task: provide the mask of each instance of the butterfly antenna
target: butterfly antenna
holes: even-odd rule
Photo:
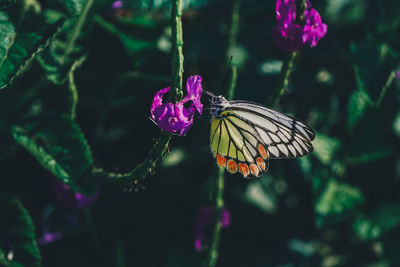
[[[217,96],[212,93],[212,92],[205,90],[202,91],[209,96],[214,97],[215,97]]]

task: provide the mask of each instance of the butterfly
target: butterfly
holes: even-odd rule
[[[315,136],[314,131],[307,125],[303,122],[292,117],[288,116],[255,103],[239,100],[229,101],[222,96],[216,96],[208,92],[211,97],[211,120],[210,143],[211,152],[216,159],[218,167],[225,168],[230,174],[240,173],[246,178],[254,178],[258,177],[267,171],[269,166],[268,159],[295,158],[309,154],[314,150],[311,142]]]

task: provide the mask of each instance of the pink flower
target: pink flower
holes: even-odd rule
[[[321,17],[317,11],[311,8],[311,2],[307,1],[307,6],[304,14],[305,18],[305,25],[303,26],[295,23],[296,15],[296,0],[276,0],[276,12],[277,26],[273,29],[272,34],[276,46],[285,51],[290,52],[301,49],[304,44],[310,43],[310,47],[315,47],[318,42],[327,32],[327,25],[322,22]]]
[[[210,205],[207,206],[202,208],[200,211],[199,217],[196,223],[195,228],[195,249],[198,253],[199,252],[203,250],[203,244],[206,238],[206,236],[204,233],[205,228],[211,224],[212,220],[213,211],[213,207]],[[221,223],[223,228],[228,227],[230,224],[231,218],[230,220],[230,215],[229,211],[225,208],[222,209],[221,219]]]
[[[194,114],[196,110],[201,115],[203,111],[203,105],[200,100],[202,92],[202,88],[201,84],[202,80],[202,76],[197,75],[188,77],[186,86],[187,94],[182,100],[181,102],[175,103],[163,103],[164,97],[170,90],[170,87],[159,90],[155,95],[151,107],[151,117],[158,127],[168,132],[175,133],[179,133],[179,135],[185,135],[193,123]],[[190,104],[188,107],[185,107],[186,102]]]

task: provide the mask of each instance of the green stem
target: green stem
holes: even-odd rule
[[[68,82],[68,87],[70,91],[71,95],[70,96],[70,111],[71,119],[75,119],[76,117],[76,112],[78,101],[79,96],[78,95],[78,91],[75,82],[74,75],[74,71],[80,66],[81,66],[86,59],[86,56],[84,56],[79,59],[75,61],[71,67],[70,71],[68,73],[68,78],[67,76]]]
[[[115,249],[115,257],[116,267],[126,267],[125,260],[123,243],[120,240],[116,242]]]
[[[234,66],[234,64],[231,68],[231,74],[230,78],[229,89],[227,93],[227,98],[228,100],[232,100],[234,98],[234,94],[237,82],[237,66]]]
[[[183,95],[182,89],[183,71],[183,61],[184,59],[182,50],[183,48],[182,25],[181,17],[182,15],[182,0],[172,0],[171,22],[172,40],[172,45],[171,50],[172,58],[171,65],[172,69],[171,78],[171,88],[169,100],[176,102],[180,101]]]
[[[387,92],[387,91],[391,86],[395,80],[398,69],[399,71],[399,66],[398,66],[393,70],[391,71],[380,93],[375,106],[379,108],[380,107],[385,96]]]
[[[213,267],[216,265],[218,258],[218,252],[220,236],[221,236],[222,224],[221,220],[222,216],[222,210],[224,206],[224,202],[223,195],[225,178],[224,180],[225,169],[219,168],[216,190],[216,193],[213,207],[214,226],[211,245],[209,252],[207,264],[208,267]],[[231,27],[229,39],[229,43],[233,45],[236,43],[237,33],[239,18],[239,0],[236,0],[233,7],[232,12],[232,18],[237,17],[231,20]],[[233,65],[231,67],[231,72],[228,91],[227,89],[227,100],[231,100],[233,99],[237,83],[237,66]],[[235,36],[232,39],[232,33]],[[232,30],[233,27],[236,30]],[[228,47],[229,50],[232,47]]]
[[[140,180],[145,178],[150,173],[154,171],[157,161],[161,159],[168,147],[173,134],[162,131],[156,143],[147,155],[144,161],[139,164],[131,171],[127,173],[118,173],[108,172],[100,168],[93,167],[92,172],[93,176],[113,183],[128,184],[136,183]],[[170,101],[179,101],[182,97],[183,64],[183,56],[182,49],[183,45],[182,28],[181,16],[182,14],[182,0],[172,0],[171,18],[172,38],[172,45],[171,49],[172,59],[171,58],[172,63],[171,88]]]
[[[168,147],[169,142],[173,134],[162,131],[156,143],[150,151],[144,161],[139,164],[131,171],[127,173],[115,173],[106,171],[100,168],[93,167],[92,174],[100,179],[104,179],[106,181],[114,183],[127,184],[131,184],[145,178],[149,173],[153,172],[157,161],[161,159]]]
[[[293,73],[296,62],[300,54],[300,51],[294,51],[286,58],[282,68],[281,74],[282,80],[279,87],[273,92],[270,98],[269,105],[277,106],[281,98],[287,90],[289,86],[292,73]],[[305,18],[304,13],[307,8],[307,4],[306,0],[296,0],[296,14],[300,14],[300,16],[297,16],[296,22],[301,25],[305,25]]]
[[[223,168],[219,168],[217,183],[216,197],[215,198],[213,213],[214,213],[214,226],[212,240],[208,258],[208,267],[215,267],[218,257],[218,251],[219,243],[222,227],[222,221],[221,223],[222,215],[222,210],[224,206],[223,191],[224,193],[224,175],[225,171]]]
[[[225,83],[230,65],[232,64],[231,59],[234,56],[232,52],[237,43],[237,39],[239,28],[240,12],[239,14],[240,8],[240,0],[234,0],[232,7],[232,11],[230,21],[230,28],[229,28],[227,41],[225,47],[225,51],[220,69],[220,73],[218,76],[218,80],[216,84],[216,88],[219,88],[219,93],[222,93],[224,86],[225,88]]]
[[[283,65],[281,73],[282,81],[280,87],[279,87],[272,93],[270,103],[268,103],[274,106],[278,104],[280,99],[284,94],[288,88],[290,83],[291,76],[294,70],[296,60],[301,52],[295,51],[290,53],[290,54],[286,59]]]
[[[88,0],[77,21],[75,25],[71,35],[69,39],[65,50],[63,56],[62,55],[60,62],[62,66],[65,62],[67,58],[72,51],[76,41],[78,38],[81,32],[83,26],[85,22],[89,11],[94,2],[94,0]]]

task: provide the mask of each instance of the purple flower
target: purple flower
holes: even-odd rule
[[[397,69],[396,75],[396,79],[399,80],[400,80],[400,68],[398,71]]]
[[[304,43],[310,42],[310,47],[315,47],[320,39],[327,33],[327,25],[323,23],[320,14],[313,8],[308,11],[308,10],[305,11],[305,15],[306,23],[304,26],[302,39]]]
[[[296,11],[296,7],[295,0],[278,0],[276,3],[276,18],[279,24],[283,25],[287,25],[295,21]]]
[[[298,50],[306,43],[310,43],[310,47],[315,47],[318,42],[327,32],[327,25],[322,22],[321,17],[317,11],[311,8],[311,2],[307,0],[307,6],[304,14],[305,20],[305,25],[303,26],[295,23],[296,15],[296,0],[276,0],[276,12],[277,26],[273,29],[272,34],[276,46],[285,51],[290,52]]]
[[[198,253],[199,252],[203,250],[203,243],[206,239],[206,235],[204,233],[204,229],[211,224],[212,220],[213,211],[213,207],[210,205],[207,206],[202,208],[200,211],[199,217],[196,223],[195,228],[195,249]],[[230,215],[229,211],[225,208],[222,209],[221,219],[221,223],[223,228],[228,227],[230,224],[231,218],[230,220]]]
[[[118,0],[112,3],[112,8],[117,9],[118,9],[122,8],[124,3],[122,2],[124,1]]]
[[[63,238],[63,234],[60,232],[44,232],[42,237],[39,237],[37,240],[37,244],[40,246],[47,245],[52,243]]]
[[[65,207],[71,209],[82,209],[87,207],[93,203],[98,197],[100,192],[99,188],[97,188],[95,194],[92,196],[87,196],[82,194],[78,192],[74,192],[68,185],[59,181],[55,181],[54,183],[53,181],[53,191],[57,200],[61,204]]]
[[[155,95],[151,107],[151,117],[158,127],[168,132],[175,133],[179,133],[179,135],[185,135],[193,123],[194,114],[196,110],[201,115],[203,111],[203,105],[200,101],[202,90],[201,81],[202,83],[202,77],[198,75],[188,77],[186,86],[187,94],[182,100],[181,102],[175,103],[163,103],[164,97],[170,90],[170,87],[159,90]],[[184,107],[186,103],[190,103],[188,107]]]
[[[300,25],[296,24],[290,24],[285,26],[283,25],[279,25],[273,29],[272,35],[273,35],[275,45],[285,51],[290,52],[298,50],[304,45],[302,38],[303,31]]]

